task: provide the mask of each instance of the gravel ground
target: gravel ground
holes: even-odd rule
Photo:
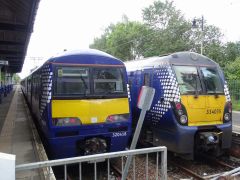
[[[191,170],[207,179],[213,175],[227,171],[231,169],[205,161],[193,161],[185,160],[180,158],[172,157],[168,157],[169,161],[171,159],[174,163],[182,165],[186,168]],[[146,155],[138,155],[135,159],[135,180],[146,180]],[[168,180],[191,179],[195,179],[185,172],[178,167],[173,165],[168,161]],[[149,154],[148,159],[148,180],[156,180],[156,154]],[[85,164],[82,170],[83,174],[83,179],[86,180],[94,179],[94,169],[93,164]],[[107,180],[107,162],[101,163],[97,165],[98,172],[97,173],[97,180]],[[225,162],[225,163],[235,167],[240,167],[240,159],[234,159],[227,157],[223,157],[218,160]],[[71,172],[71,180],[75,179],[79,179],[78,176],[78,166],[68,166],[68,172]],[[111,160],[111,165],[117,168],[120,173],[122,170],[122,158],[116,158]],[[119,180],[121,179],[118,174],[111,170],[110,180]],[[131,165],[129,171],[127,179],[130,180],[134,180],[133,165]],[[158,175],[158,179],[160,179],[161,175],[159,170]],[[123,157],[124,165],[126,161],[126,157]],[[239,176],[231,179],[240,179],[240,176]],[[159,159],[159,167],[160,169],[161,159]],[[60,178],[59,179],[63,178],[63,176]]]
[[[179,164],[184,167],[193,171],[199,175],[206,178],[210,177],[217,174],[231,170],[230,168],[219,165],[205,161],[197,160],[199,161],[192,161],[186,160],[179,158],[173,158],[175,163]],[[140,155],[135,158],[135,168],[136,166],[135,173],[135,178],[138,180],[145,180],[146,178],[146,156],[144,155]],[[168,163],[168,179],[172,180],[179,179],[194,179],[193,177],[177,167]],[[156,155],[150,154],[148,158],[149,159],[148,164],[148,178],[149,180],[156,179]],[[236,167],[240,167],[240,161],[235,160],[231,160],[231,159],[227,157],[223,157],[223,158],[218,159],[232,166]],[[112,163],[116,166],[121,170],[122,167],[121,158],[118,159],[114,159],[116,160]],[[128,175],[128,179],[133,179],[133,168],[131,164]],[[160,178],[160,171],[158,174],[159,180]],[[159,160],[159,166],[161,161],[162,160]],[[125,163],[125,158],[124,161]]]

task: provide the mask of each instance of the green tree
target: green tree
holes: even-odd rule
[[[212,25],[208,25],[205,20],[204,25],[203,33],[201,29],[201,28],[194,29],[193,27],[191,30],[191,36],[190,38],[192,50],[199,53],[201,52],[201,41],[203,41],[203,54],[209,57],[214,59],[214,58],[219,56],[218,54],[213,54],[211,51],[212,49],[216,53],[217,53],[218,48],[223,46],[222,43],[221,39],[223,36],[223,35],[218,27]],[[213,48],[217,48],[216,50]]]
[[[94,40],[93,44],[92,44],[88,47],[104,51],[110,53],[108,50],[107,45],[107,41],[108,37],[112,32],[115,26],[114,24],[110,24],[105,30],[105,31],[101,36],[100,38],[94,38]]]
[[[152,5],[143,9],[143,23],[129,21],[126,16],[123,17],[123,21],[116,24],[111,24],[100,38],[96,38],[90,47],[102,50],[111,54],[123,60],[128,60],[137,58],[142,56],[146,57],[167,54],[179,51],[192,51],[200,53],[201,41],[203,38],[204,55],[208,56],[221,64],[225,65],[225,55],[224,48],[221,41],[222,34],[218,28],[204,22],[204,33],[201,32],[201,28],[193,29],[191,21],[186,20],[180,10],[176,9],[172,1],[165,0],[165,2],[159,1],[154,2]]]
[[[170,53],[178,51],[183,51],[191,49],[191,44],[189,40],[189,34],[191,27],[190,23],[186,21],[184,17],[179,10],[176,9],[172,2],[167,1],[164,3],[160,1],[156,1],[151,5],[143,10],[143,17],[144,23],[151,27],[151,29],[156,32],[152,36],[152,41],[148,42],[152,44],[145,45],[150,47],[151,52],[148,50],[144,52],[144,56],[148,56],[164,54]]]
[[[147,26],[141,23],[133,21],[128,21],[128,20],[125,15],[124,21],[116,24],[117,25],[112,25],[110,26],[106,29],[104,34],[98,39],[97,37],[94,41],[90,46],[91,48],[95,48],[101,50],[102,50],[115,56],[123,60],[130,60],[142,56],[142,50],[143,44],[146,39],[145,34],[146,36],[149,31],[149,30]]]
[[[232,42],[228,42],[226,45],[225,51],[226,59],[226,60],[231,62],[235,61],[237,57],[240,57],[240,42],[235,42],[237,43]]]
[[[210,44],[205,44],[204,49],[204,55],[210,58],[211,60],[212,58],[215,62],[219,63],[219,64],[223,69],[225,66],[225,57],[224,46],[221,45],[221,43],[208,43]]]
[[[231,62],[228,63],[225,67],[224,71],[227,78],[228,79],[239,79],[240,75],[240,57],[238,57],[235,61]]]
[[[213,57],[222,57],[222,53],[218,54],[217,49],[222,46],[221,39],[223,35],[218,27],[212,25],[208,25],[204,20],[204,28],[202,33],[201,24],[197,24],[199,27],[195,29],[192,26],[192,22],[185,19],[180,10],[176,9],[172,1],[165,1],[165,3],[161,1],[156,1],[151,5],[143,10],[143,18],[144,22],[154,29],[158,29],[158,35],[156,35],[157,42],[152,44],[155,46],[155,55],[162,54],[171,53],[177,51],[182,51],[189,50],[200,53],[201,51],[201,42],[203,39],[204,54],[208,56],[209,54]],[[209,49],[213,49],[215,53],[209,53]],[[156,52],[156,48],[158,49]]]
[[[185,22],[183,15],[182,16],[181,11],[177,10],[173,3],[173,1],[166,1],[165,3],[160,1],[155,1],[153,4],[148,7],[143,9],[143,21],[148,25],[151,27],[159,29],[165,29],[169,26],[171,26],[177,22],[181,23],[184,22]]]

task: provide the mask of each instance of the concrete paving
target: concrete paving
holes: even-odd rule
[[[16,165],[28,163],[33,162],[37,162],[38,160],[34,150],[34,145],[33,141],[34,141],[28,116],[26,106],[24,102],[23,96],[19,86],[17,86],[13,94],[12,101],[10,95],[8,100],[4,101],[1,107],[1,111],[4,111],[8,110],[7,113],[5,112],[6,116],[4,122],[2,122],[3,126],[0,135],[0,152],[16,155]],[[16,173],[16,179],[40,179],[38,170],[31,171],[24,171]],[[1,121],[4,117],[2,114]],[[4,110],[2,108],[8,108]]]
[[[16,87],[15,89],[14,87],[13,91],[10,92],[7,96],[8,97],[3,97],[2,95],[2,103],[0,105],[0,133],[3,125],[3,124],[5,121],[6,116],[8,112],[9,107],[11,103]]]
[[[240,133],[240,112],[238,111],[233,111],[232,116],[233,121],[233,125],[232,128],[233,126],[233,131],[236,132]]]

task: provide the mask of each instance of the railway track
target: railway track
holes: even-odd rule
[[[233,144],[240,145],[240,133],[238,132],[232,132],[232,142]]]
[[[232,160],[226,157],[225,156],[226,160],[221,158],[219,159],[213,158],[202,154],[201,160],[195,161],[190,161],[175,157],[169,158],[168,163],[169,167],[168,168],[168,179],[184,179],[188,178],[192,179],[205,180],[216,179],[220,177],[225,176],[224,174],[229,174],[229,171],[236,172],[235,176],[240,177],[236,174],[240,172],[240,170],[235,169],[240,166],[240,162],[235,164],[230,162]],[[130,167],[128,176],[128,180],[133,179],[142,180],[146,180],[146,174],[148,174],[148,180],[156,179],[156,171],[155,173],[156,165],[156,156],[152,155],[154,156],[149,156],[146,160],[146,156],[137,156],[135,159],[135,165]],[[109,168],[106,162],[101,164],[97,166],[97,179],[104,180],[108,179],[113,180],[120,180],[122,176],[122,171],[125,160],[122,164],[122,157],[110,162]],[[95,178],[93,172],[94,168],[93,164],[85,164],[82,168],[82,179],[86,180]],[[69,167],[68,172],[67,179],[70,180],[75,179],[79,179],[79,173],[75,173],[79,170],[79,166]],[[171,172],[171,168],[172,167],[176,170]],[[108,168],[110,169],[109,174],[108,173]],[[158,177],[160,178],[160,173]],[[135,170],[132,168],[135,167]]]
[[[228,172],[240,172],[237,168],[239,167],[239,164],[236,164],[235,166],[220,159],[217,159],[209,156],[203,155],[201,155],[201,161],[188,161],[183,159],[177,158],[170,160],[169,163],[170,164],[178,168],[186,174],[186,175],[199,180],[217,179],[217,178],[225,176],[224,174],[228,174]],[[234,174],[239,178],[238,174]]]
[[[120,169],[117,165],[111,164],[110,168],[112,173],[116,180],[120,180],[122,176],[122,170],[120,170]],[[127,180],[131,180],[128,176],[126,179]]]
[[[189,178],[203,180],[209,180],[216,179],[222,177],[226,179],[226,177],[235,176],[235,180],[236,179],[240,178],[240,169],[238,169],[240,166],[240,161],[235,161],[227,156],[222,158],[216,158],[207,155],[201,154],[199,157],[200,160],[194,161],[188,161],[183,159],[177,158],[169,158],[168,161],[169,168],[168,169],[168,179],[180,179]],[[134,179],[146,180],[146,174],[150,175],[148,179],[156,179],[156,174],[151,170],[156,169],[156,155],[150,155],[147,159],[145,155],[140,155],[135,158],[135,170],[133,170],[133,167],[130,167],[128,176],[127,180]],[[111,180],[117,180],[121,179],[122,175],[122,171],[123,167],[122,167],[126,159],[124,158],[118,158],[118,160],[111,161],[110,166],[110,175],[108,172],[107,164],[98,166],[97,179],[108,179],[109,175]],[[240,134],[233,134],[233,142],[239,143]],[[70,176],[68,175],[67,179],[75,179],[79,176],[75,174]],[[171,172],[171,166],[178,171]],[[88,173],[87,177],[91,176],[93,179],[93,173]],[[94,168],[89,166],[89,164],[87,169],[92,169]],[[148,166],[148,168],[145,167]]]
[[[169,163],[174,166],[177,167],[191,177],[201,180],[204,180],[204,178],[200,175],[196,173],[196,172],[189,168],[180,164],[181,163],[174,162],[176,161],[171,160]]]
[[[233,132],[232,135],[232,146],[230,152],[231,156],[236,157],[234,158],[239,158],[240,160],[240,133],[238,132]]]

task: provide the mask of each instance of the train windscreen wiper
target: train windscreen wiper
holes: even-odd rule
[[[82,76],[80,76],[80,78],[82,81],[84,85],[84,96],[86,96],[86,91],[88,88],[87,84],[86,83],[86,82]]]
[[[217,92],[216,89],[218,88],[215,87],[213,91],[215,99],[216,98],[218,98],[219,97]]]
[[[192,74],[195,79],[195,83],[196,81],[195,86],[195,93],[194,98],[198,98],[199,92],[198,93],[198,88],[197,75],[196,74]]]

